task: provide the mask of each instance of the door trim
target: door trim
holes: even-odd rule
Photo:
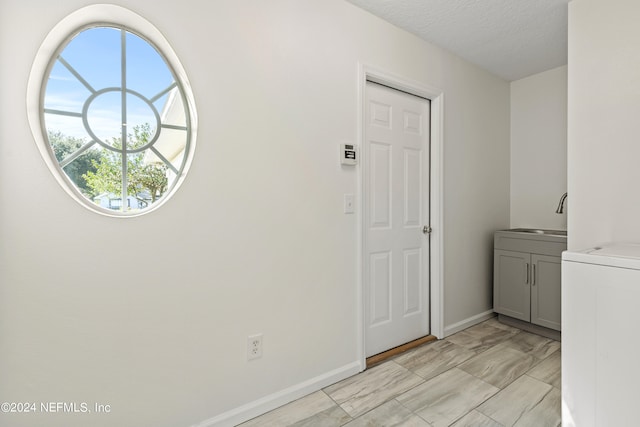
[[[359,146],[364,148],[365,126],[365,93],[367,80],[376,83],[431,100],[430,135],[430,219],[432,230],[430,237],[430,290],[430,334],[438,338],[444,338],[443,319],[443,231],[443,139],[444,117],[444,93],[440,89],[387,72],[366,64],[358,63],[358,117],[357,138]],[[357,246],[358,274],[357,280],[358,320],[358,351],[362,370],[366,369],[365,347],[364,266],[364,236],[363,225],[365,184],[364,176],[365,160],[361,155],[360,166],[358,173],[359,205],[357,221],[358,225],[357,234],[358,242]],[[365,153],[363,148],[360,152]]]

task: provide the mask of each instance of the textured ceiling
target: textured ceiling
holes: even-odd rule
[[[434,44],[446,49],[509,81],[515,80],[567,64],[567,36],[568,0],[346,0],[351,3]]]

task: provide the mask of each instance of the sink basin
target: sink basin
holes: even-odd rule
[[[511,229],[506,231],[525,233],[539,234],[559,236],[567,236],[567,231],[565,230],[548,230],[544,229],[524,228],[514,228],[516,229]]]

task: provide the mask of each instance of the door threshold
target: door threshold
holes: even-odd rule
[[[378,354],[372,356],[366,359],[366,370],[389,359],[394,356],[401,354],[407,351],[429,342],[437,340],[435,336],[431,335],[427,335],[399,346]]]

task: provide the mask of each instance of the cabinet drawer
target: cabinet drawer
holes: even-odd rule
[[[567,249],[566,239],[563,241],[541,240],[535,236],[531,238],[524,237],[520,234],[496,232],[494,236],[494,249],[522,252],[554,256],[561,256],[562,252]]]

